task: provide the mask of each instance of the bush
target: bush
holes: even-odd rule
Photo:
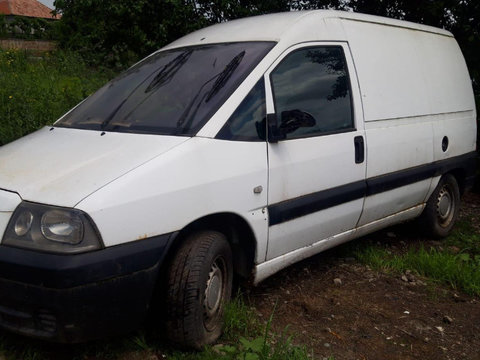
[[[79,56],[69,52],[46,53],[44,58],[31,58],[27,52],[21,51],[0,51],[0,146],[27,134],[47,124],[51,124],[63,114],[110,79],[115,74],[110,70],[89,68]]]
[[[208,25],[240,17],[264,13],[283,11],[289,11],[289,3],[285,0],[278,1],[256,2],[250,0],[242,1],[219,1],[214,3],[202,0],[196,1],[168,0],[170,1],[150,0],[56,0],[55,5],[58,12],[63,14],[60,23],[60,43],[62,47],[77,51],[90,62],[96,64],[105,62],[108,66],[121,67],[135,61],[190,32]]]
[[[4,15],[0,15],[0,38],[14,38],[32,40],[55,40],[58,36],[57,28],[59,24],[58,21],[53,21],[41,18],[33,18],[21,16],[15,16],[10,22]]]
[[[57,10],[63,14],[60,23],[60,43],[62,47],[79,52],[89,63],[96,64],[105,63],[109,66],[118,68],[131,63],[177,38],[202,26],[206,23],[202,17],[198,15],[194,6],[180,1],[166,1],[138,0],[133,2],[129,0],[56,0],[55,5]]]

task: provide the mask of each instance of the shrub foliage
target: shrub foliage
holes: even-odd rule
[[[0,51],[0,146],[27,134],[47,124],[51,124],[67,111],[106,82],[114,75],[112,71],[103,69],[93,69],[87,66],[79,56],[73,53],[58,52],[52,54],[46,53],[43,58],[31,57],[24,51]]]
[[[57,23],[54,21],[41,18],[34,18],[22,16],[16,16],[10,19],[0,13],[0,38],[12,38],[32,40],[52,40],[57,38]]]

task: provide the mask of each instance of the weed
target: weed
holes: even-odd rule
[[[476,232],[475,228],[473,226],[471,221],[465,220],[460,220],[456,225],[453,230],[451,234],[445,241],[445,245],[450,247],[450,250],[454,249],[462,253],[470,255],[472,259],[480,259],[480,234]]]
[[[143,332],[142,332],[136,336],[135,335],[132,339],[133,344],[141,350],[149,350],[150,348],[150,347]]]
[[[260,332],[260,326],[257,315],[253,309],[245,304],[242,294],[238,293],[227,305],[225,311],[225,316],[224,339],[234,339],[239,337],[237,336],[252,337],[258,336]]]
[[[308,351],[303,347],[294,345],[292,336],[288,334],[288,326],[279,336],[271,332],[271,327],[275,310],[275,307],[271,315],[264,328],[261,335],[253,338],[240,337],[238,341],[232,344],[222,345],[216,349],[220,359],[231,360],[281,360],[285,359],[298,360],[304,360],[308,359]]]

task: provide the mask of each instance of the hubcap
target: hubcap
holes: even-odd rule
[[[207,282],[205,297],[206,303],[207,313],[211,314],[215,313],[219,306],[221,298],[223,278],[222,273],[217,264],[214,263],[209,274],[209,278]]]
[[[222,302],[225,290],[225,284],[226,268],[224,260],[221,256],[218,256],[212,264],[209,273],[206,285],[204,297],[204,323],[207,329],[212,330],[216,325],[217,320],[221,314]]]
[[[451,206],[451,201],[450,197],[448,193],[445,193],[444,195],[439,201],[438,207],[439,215],[443,218],[447,217],[449,213]]]
[[[450,187],[448,185],[444,185],[439,193],[437,200],[437,215],[441,226],[445,227],[449,225],[453,218],[455,209],[454,197],[452,195]]]

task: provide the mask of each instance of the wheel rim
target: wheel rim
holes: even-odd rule
[[[221,315],[222,311],[223,300],[225,295],[226,279],[226,267],[225,260],[220,255],[213,262],[211,266],[206,284],[204,299],[204,322],[207,329],[212,330],[218,325],[217,321]]]
[[[441,189],[438,196],[436,209],[437,211],[437,216],[440,226],[444,227],[448,227],[452,222],[455,212],[456,207],[455,198],[453,193],[453,189],[446,183]]]

